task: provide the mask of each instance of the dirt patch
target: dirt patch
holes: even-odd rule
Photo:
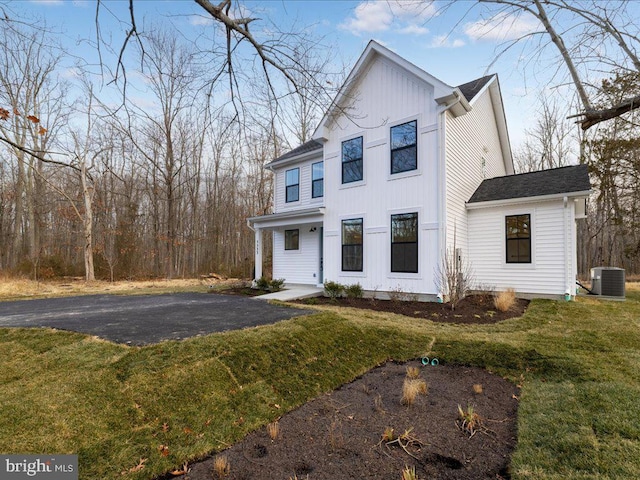
[[[510,455],[516,443],[517,387],[505,380],[481,369],[457,366],[423,366],[419,360],[403,364],[391,362],[370,371],[358,379],[314,400],[283,416],[278,422],[279,432],[277,438],[272,439],[265,428],[251,433],[239,443],[213,457],[191,466],[188,474],[177,478],[199,480],[220,478],[213,473],[215,457],[226,456],[230,472],[223,478],[231,480],[286,480],[290,479],[331,480],[400,478],[405,467],[415,467],[417,478],[437,480],[453,479],[466,480],[509,478],[508,467]],[[407,366],[418,367],[421,378],[428,383],[427,395],[419,394],[411,406],[403,405],[401,401]],[[465,411],[472,406],[480,421],[472,436],[459,418],[458,405]]]
[[[452,310],[450,304],[446,304],[431,302],[381,300],[361,298],[343,298],[333,299],[326,297],[316,297],[295,302],[310,305],[331,305],[349,307],[394,313],[416,318],[423,318],[437,322],[467,324],[484,324],[493,323],[516,317],[522,316],[530,301],[517,298],[512,308],[505,312],[501,312],[495,308],[492,295],[471,295],[466,297]]]

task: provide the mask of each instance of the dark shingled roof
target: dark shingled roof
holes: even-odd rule
[[[588,191],[591,187],[589,181],[587,165],[578,165],[521,174],[493,178],[484,180],[473,194],[468,203],[472,203],[549,195]]]
[[[315,140],[310,140],[290,151],[282,155],[271,162],[274,163],[294,157],[300,155],[324,148],[323,147],[322,143],[318,142]]]
[[[479,92],[495,75],[491,74],[475,80],[462,84],[457,87],[465,97],[467,101],[471,101]]]

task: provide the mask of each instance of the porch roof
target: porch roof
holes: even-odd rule
[[[276,228],[291,225],[305,224],[322,222],[324,217],[324,207],[315,207],[290,211],[271,214],[247,218],[248,225],[259,228]]]

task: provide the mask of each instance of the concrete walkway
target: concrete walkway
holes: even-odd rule
[[[252,299],[265,300],[274,300],[287,301],[306,298],[321,296],[324,290],[323,288],[309,285],[285,285],[284,289],[280,291],[268,294],[252,297]]]

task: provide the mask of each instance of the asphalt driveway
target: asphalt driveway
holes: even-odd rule
[[[272,305],[246,297],[215,294],[181,293],[164,295],[138,296],[97,295],[7,302],[0,302],[0,327],[48,327],[85,333],[115,342],[137,345],[150,344],[172,339],[177,340],[200,335],[268,324],[308,313],[310,311]]]

